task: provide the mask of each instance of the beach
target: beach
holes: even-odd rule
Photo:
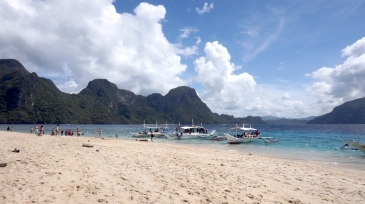
[[[179,145],[116,139],[103,139],[91,137],[74,137],[36,136],[32,134],[0,131],[0,162],[7,165],[0,168],[0,203],[360,203],[365,201],[365,172],[350,169],[332,168],[323,165],[306,162],[264,157],[253,154],[239,152]],[[83,147],[83,145],[91,145],[94,147]],[[16,148],[20,152],[12,152]]]

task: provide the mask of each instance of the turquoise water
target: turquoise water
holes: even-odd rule
[[[283,158],[295,160],[301,160],[321,163],[331,167],[348,168],[365,171],[365,154],[359,151],[349,150],[334,150],[345,145],[344,140],[357,140],[365,144],[365,124],[355,125],[304,125],[254,125],[252,126],[260,130],[262,137],[272,136],[278,139],[278,143],[266,144],[260,140],[249,143],[233,145],[228,144],[227,141],[216,141],[196,139],[190,140],[169,140],[162,138],[154,138],[154,142],[167,143],[179,145],[181,144],[186,145],[198,146],[206,148],[216,148],[230,151],[251,152],[257,155],[261,155],[269,157]],[[75,132],[78,125],[79,126],[82,133],[87,137],[93,137],[97,136],[98,129],[101,128],[103,132],[103,137],[108,138],[116,138],[116,134],[119,139],[127,139],[134,140],[130,136],[129,132],[137,132],[143,130],[143,125],[98,125],[92,124],[88,125],[62,124],[58,127],[62,130],[71,129]],[[235,133],[230,129],[236,125],[209,124],[205,125],[208,130],[216,129],[215,135],[221,136],[225,133]],[[29,129],[36,125],[12,125],[0,124],[0,129],[6,131],[7,126],[12,126],[14,132],[19,132],[30,133]],[[56,124],[48,125],[50,124],[43,125],[45,130],[45,135],[49,135]],[[167,124],[169,130],[174,130],[177,124]],[[152,124],[148,126],[153,126],[156,124]]]

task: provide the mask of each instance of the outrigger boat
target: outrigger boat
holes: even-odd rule
[[[345,141],[346,143],[347,144],[354,147],[358,150],[359,150],[365,154],[365,144],[362,144],[357,141],[353,141],[347,140]]]
[[[259,136],[260,132],[259,133],[257,129],[251,127],[251,124],[250,127],[245,127],[244,123],[242,126],[243,127],[240,127],[236,125],[236,134],[234,135],[232,135],[224,133],[225,136],[230,144],[234,144],[245,143],[249,142],[254,141],[260,138]],[[241,135],[237,133],[238,130],[243,132],[242,133]]]
[[[159,127],[157,124],[157,120],[156,122],[156,126],[146,126],[144,122],[143,126],[144,124],[144,130],[141,132],[132,132],[130,133],[132,137],[138,138],[142,138],[151,137],[152,134],[153,136],[156,137],[164,136],[164,132],[166,128],[167,130],[167,121],[166,123],[166,127]]]
[[[212,130],[208,132],[208,130],[201,125],[202,126],[194,126],[193,119],[192,122],[192,126],[181,126],[179,122],[179,124],[175,132],[169,132],[168,134],[164,134],[167,139],[177,140],[184,139],[210,139],[214,137],[214,135],[213,135],[216,131],[217,130]]]

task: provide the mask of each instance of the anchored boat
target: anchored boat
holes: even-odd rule
[[[211,130],[209,131],[204,127],[202,125],[198,126],[194,126],[193,119],[192,122],[192,126],[181,126],[179,122],[179,124],[175,132],[170,132],[167,134],[165,134],[166,138],[175,140],[186,139],[210,139],[215,136],[213,134],[217,131],[215,130]]]
[[[164,136],[164,132],[167,128],[167,124],[166,122],[166,127],[161,127],[157,125],[157,120],[155,126],[146,126],[144,121],[144,130],[141,132],[132,132],[130,133],[132,137],[138,138],[142,138],[151,137],[151,135],[156,136],[154,137]]]
[[[260,138],[260,136],[259,138],[260,132],[256,129],[251,127],[251,125],[248,126],[250,127],[245,127],[245,126],[244,122],[241,128],[237,124],[236,127],[236,134],[234,135],[232,135],[224,133],[225,136],[230,144],[234,144],[245,143],[249,142],[254,141]],[[239,134],[240,133],[242,134]]]

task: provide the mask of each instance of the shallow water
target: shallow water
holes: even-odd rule
[[[365,154],[359,151],[349,150],[337,150],[335,149],[343,146],[345,140],[357,140],[365,144],[365,124],[347,125],[329,124],[331,125],[253,125],[253,127],[259,129],[262,137],[267,137],[272,136],[280,141],[278,143],[266,144],[260,140],[249,143],[233,145],[228,144],[227,141],[216,141],[196,139],[188,140],[169,140],[161,138],[154,138],[154,142],[200,146],[206,148],[221,149],[231,151],[251,152],[256,155],[261,155],[271,157],[318,162],[331,167],[348,168],[365,171]],[[104,137],[123,139],[132,139],[129,133],[143,131],[143,125],[98,125],[92,124],[88,125],[80,124],[60,124],[59,129],[62,130],[70,129],[75,132],[78,125],[83,135],[89,137],[93,137],[97,136],[99,128],[102,129]],[[236,133],[231,128],[236,125],[225,125],[219,124],[209,125],[203,125],[209,130],[214,129],[218,131],[214,134],[221,137],[225,133]],[[12,125],[0,124],[0,129],[6,131],[7,126],[12,126],[14,132],[19,132],[30,133],[30,127],[35,127],[35,125]],[[45,135],[49,135],[56,124],[44,124],[45,131]],[[167,124],[168,130],[174,130],[177,124]]]

